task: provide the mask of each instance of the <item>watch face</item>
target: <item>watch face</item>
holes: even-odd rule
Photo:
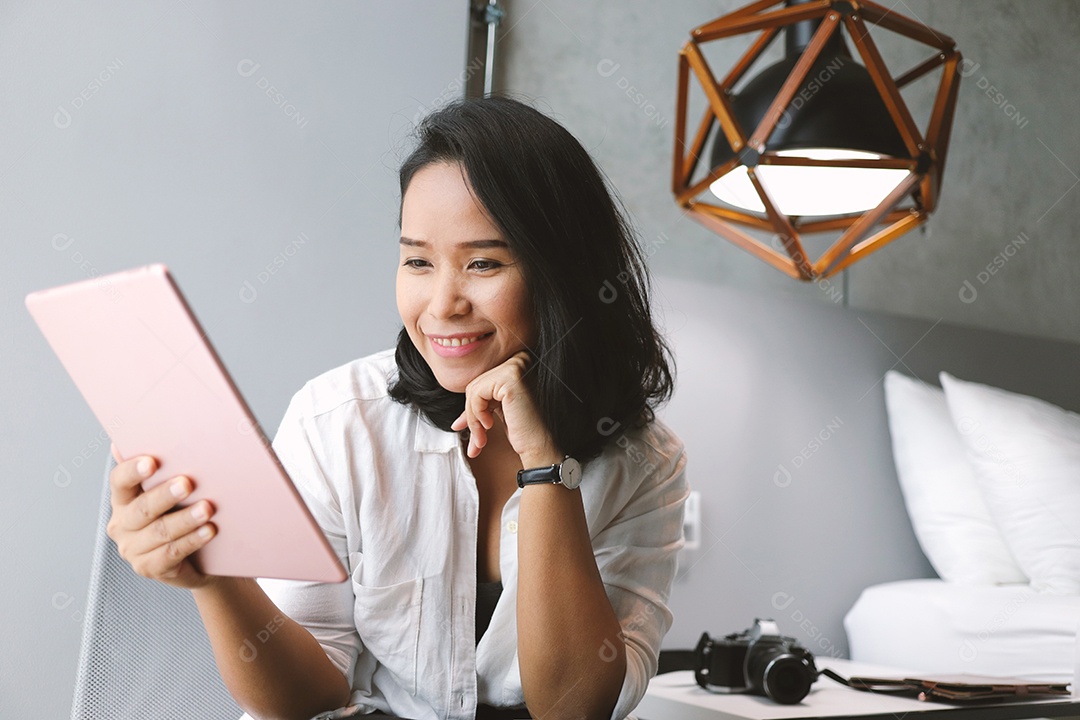
[[[582,472],[581,467],[578,461],[571,457],[567,457],[561,464],[560,475],[561,473],[561,481],[564,486],[569,489],[575,489],[580,485]]]

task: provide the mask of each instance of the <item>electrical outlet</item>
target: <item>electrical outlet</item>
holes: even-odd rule
[[[684,507],[683,532],[685,541],[684,550],[694,550],[700,547],[701,539],[701,521],[700,492],[692,491],[687,498]]]

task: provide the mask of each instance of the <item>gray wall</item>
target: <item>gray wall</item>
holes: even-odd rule
[[[408,130],[423,108],[460,92],[467,28],[465,3],[187,2],[6,3],[0,13],[0,95],[5,105],[0,143],[0,241],[6,251],[0,269],[1,448],[5,492],[0,507],[0,717],[65,717],[69,712],[107,440],[22,306],[26,292],[152,262],[168,263],[262,424],[272,434],[292,393],[315,373],[392,344],[398,323],[393,298],[397,208],[396,165]]]
[[[1080,341],[1080,315],[1071,310],[1080,304],[1080,213],[1076,213],[1080,180],[1080,136],[1074,125],[1080,109],[1080,57],[1075,40],[1080,32],[1080,5],[1070,0],[995,1],[911,0],[893,8],[953,37],[965,58],[976,64],[962,82],[940,208],[925,230],[909,234],[852,267],[845,277],[823,286],[797,284],[681,215],[670,195],[677,55],[693,28],[747,3],[742,0],[688,0],[660,5],[646,0],[599,2],[508,0],[507,34],[501,45],[500,87],[533,98],[550,109],[592,150],[623,195],[647,239],[655,244],[654,269],[673,275],[824,302],[845,296],[851,306],[1051,338]],[[897,75],[931,53],[880,31],[873,34]],[[706,54],[718,74],[724,72],[746,48],[737,40],[706,43]],[[922,128],[930,95],[916,82],[910,99]],[[966,280],[978,292],[972,303],[960,299]],[[691,133],[701,115],[691,113]]]
[[[719,635],[745,628],[757,617],[774,616],[783,631],[799,637],[813,653],[843,656],[848,647],[841,620],[864,587],[885,581],[935,576],[915,540],[903,503],[892,460],[882,385],[883,374],[891,368],[936,384],[939,371],[1050,400],[1071,409],[1080,409],[1080,384],[1070,381],[1080,357],[1080,345],[815,303],[796,303],[774,295],[662,276],[656,294],[678,360],[679,390],[661,415],[686,442],[690,483],[701,494],[702,532],[700,549],[684,552],[672,598],[675,623],[665,642],[667,648],[692,647],[703,630]]]

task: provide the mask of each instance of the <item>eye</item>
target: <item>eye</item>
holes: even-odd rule
[[[470,262],[469,267],[472,269],[477,270],[482,272],[496,269],[502,266],[502,263],[493,260],[483,259],[476,259]]]
[[[426,260],[419,258],[408,258],[403,262],[403,266],[415,269],[422,269],[430,266],[430,263]]]

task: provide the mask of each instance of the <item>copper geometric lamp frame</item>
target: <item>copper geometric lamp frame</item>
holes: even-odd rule
[[[821,0],[774,9],[783,0],[761,0],[692,30],[691,38],[680,52],[672,187],[677,203],[701,224],[793,278],[806,281],[829,277],[925,222],[935,207],[939,196],[960,78],[960,54],[951,38],[868,0],[831,1]],[[822,160],[778,154],[766,144],[830,38],[844,26],[903,141],[904,154],[867,159]],[[862,213],[822,218],[790,216],[782,212],[755,171],[759,165],[904,169],[908,173],[877,206]],[[816,30],[755,128],[741,128],[730,103],[734,87],[784,27],[808,20],[820,20]],[[894,78],[868,32],[868,23],[931,47],[933,56]],[[718,205],[703,199],[711,183],[742,164],[766,212],[759,213]],[[755,31],[759,33],[747,52],[721,80],[717,81],[698,45]],[[920,132],[899,89],[943,65],[942,74],[926,129]],[[720,125],[714,143],[727,141],[733,156],[698,179],[693,178],[714,125]],[[689,77],[692,70],[709,102],[691,142],[687,143]],[[802,245],[804,234],[842,231],[838,240],[813,262]],[[744,227],[776,234],[784,253],[745,233]]]

